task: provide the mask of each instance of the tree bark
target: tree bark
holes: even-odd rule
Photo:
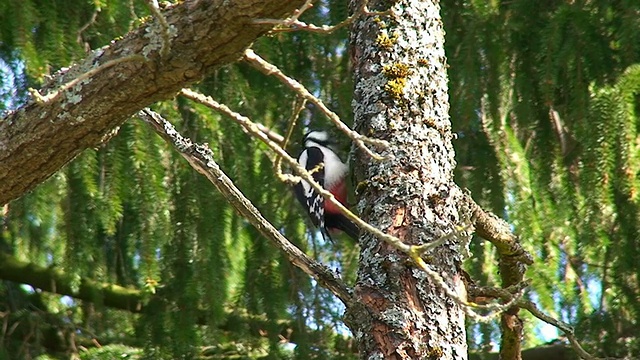
[[[250,0],[222,1],[183,1],[162,13],[169,25],[170,43],[164,45],[169,49],[165,57],[160,54],[163,46],[163,31],[157,19],[144,24],[121,39],[95,51],[78,64],[58,72],[51,81],[40,90],[41,96],[51,94],[80,76],[86,77],[46,101],[31,101],[0,121],[0,204],[4,204],[22,195],[46,179],[85,149],[97,146],[133,114],[152,103],[173,97],[180,89],[197,81],[220,66],[237,60],[254,40],[274,26],[254,23],[256,19],[284,17],[303,4],[304,0],[286,0],[266,1]]]
[[[392,3],[389,16],[363,16],[354,22],[351,39],[355,81],[354,112],[356,130],[363,134],[387,140],[392,144],[383,152],[389,159],[377,161],[360,152],[356,153],[356,168],[358,211],[365,220],[409,244],[423,244],[451,231],[458,220],[457,204],[461,202],[462,194],[453,182],[454,154],[451,142],[444,36],[438,1],[399,0]],[[362,359],[467,359],[467,351],[464,313],[462,308],[442,290],[443,285],[457,292],[462,299],[466,296],[459,268],[466,245],[458,239],[451,240],[423,257],[430,268],[442,276],[445,284],[439,284],[410,262],[408,256],[367,233],[360,240],[361,252],[358,278],[354,293],[357,306],[350,307],[347,320],[358,342]],[[385,11],[385,1],[368,1],[370,10]],[[362,6],[354,0],[351,8]]]

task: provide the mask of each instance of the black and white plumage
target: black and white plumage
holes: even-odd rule
[[[346,180],[349,169],[341,160],[332,148],[333,143],[326,131],[311,131],[305,135],[303,140],[304,148],[298,158],[298,162],[309,171],[314,169],[322,162],[324,166],[312,174],[315,181],[334,195],[339,202],[346,206],[347,200],[347,187]],[[329,232],[337,229],[346,232],[354,241],[358,239],[359,231],[358,227],[338,210],[333,204],[324,201],[324,198],[313,189],[308,182],[303,180],[294,186],[294,191],[297,198],[306,210],[315,226],[319,228],[324,236],[330,238]]]

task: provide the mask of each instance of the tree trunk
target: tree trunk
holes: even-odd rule
[[[389,15],[364,15],[354,22],[351,38],[351,47],[355,79],[354,113],[356,130],[366,135],[387,140],[392,144],[383,153],[391,158],[379,162],[360,152],[356,154],[356,174],[358,194],[358,211],[365,220],[409,244],[420,244],[431,241],[450,231],[458,219],[457,206],[462,194],[453,184],[454,153],[451,142],[444,36],[438,1],[401,0],[393,3]],[[369,359],[467,359],[467,352],[464,312],[462,308],[443,291],[442,285],[434,281],[409,260],[408,256],[367,233],[360,239],[361,253],[355,295],[356,305],[348,309],[347,322],[359,344],[361,357]],[[442,276],[446,285],[464,299],[465,293],[459,266],[463,256],[457,239],[452,239],[423,257],[429,268]],[[385,11],[385,1],[368,1],[370,11]],[[363,5],[357,1],[352,1],[352,9]]]

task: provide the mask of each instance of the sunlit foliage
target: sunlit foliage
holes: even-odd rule
[[[456,178],[484,207],[507,219],[537,260],[526,276],[534,281],[530,295],[544,310],[574,325],[590,350],[607,356],[640,355],[640,280],[637,269],[640,262],[640,137],[639,132],[640,64],[640,4],[636,1],[504,1],[447,0],[442,3],[449,68],[451,111],[458,165]],[[29,194],[7,205],[1,214],[0,250],[37,264],[62,268],[78,284],[82,277],[137,288],[148,293],[147,311],[141,315],[105,308],[97,298],[92,305],[0,281],[0,316],[9,325],[0,334],[0,359],[66,356],[76,350],[86,359],[98,359],[126,353],[131,358],[163,359],[207,357],[347,359],[355,356],[336,300],[291,264],[228,206],[215,189],[141,122],[133,117],[102,147],[87,151]],[[144,1],[0,0],[0,110],[12,110],[24,102],[27,86],[37,87],[52,73],[137,26],[148,10]],[[274,179],[272,157],[267,148],[243,132],[233,121],[179,97],[154,106],[186,136],[209,145],[224,170],[274,225],[306,252],[339,271],[352,283],[358,248],[346,239],[329,245],[307,231],[304,216],[285,185]],[[309,88],[349,123],[352,87],[346,29],[327,35],[296,32],[269,35],[254,44],[255,51]],[[198,85],[198,90],[280,133],[286,130],[296,96],[276,81],[240,63],[219,70]],[[479,240],[472,242],[472,257],[465,265],[478,284],[500,285],[492,246]],[[335,25],[349,14],[345,2],[324,0],[303,15],[304,22]],[[488,350],[499,340],[498,325],[469,323],[470,348]],[[309,105],[295,129],[297,139],[307,127],[329,127],[327,120]],[[539,321],[527,317],[527,347],[552,339],[556,334],[540,333]],[[295,154],[300,146],[294,142],[288,150]],[[114,344],[97,350],[96,344]]]

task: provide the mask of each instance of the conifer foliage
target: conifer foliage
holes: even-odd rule
[[[101,146],[85,151],[34,190],[0,208],[0,354],[0,359],[50,359],[59,358],[106,359],[245,358],[356,359],[352,336],[342,322],[343,307],[331,293],[294,266],[227,203],[214,187],[140,120],[134,117],[123,124]],[[640,282],[637,272],[640,255],[640,3],[636,1],[500,1],[448,0],[440,2],[446,38],[451,123],[456,134],[456,183],[467,188],[479,204],[506,219],[535,259],[526,276],[533,282],[526,296],[546,312],[572,325],[584,347],[597,356],[640,357]],[[29,87],[40,88],[55,71],[87,57],[89,52],[106,45],[149,20],[151,8],[143,1],[0,0],[0,107],[3,117],[27,102]],[[330,245],[309,230],[288,186],[274,176],[274,155],[233,121],[181,96],[151,106],[195,142],[208,144],[224,171],[272,224],[307,254],[338,271],[347,284],[354,284],[359,248],[344,238]],[[349,124],[353,89],[347,26],[332,32],[294,31],[272,32],[253,43],[253,50],[304,85]],[[220,68],[193,87],[282,135],[286,134],[298,96],[274,78],[260,73],[242,61]],[[472,278],[482,285],[500,286],[495,249],[478,238],[470,243],[472,257],[463,263]],[[346,1],[319,0],[299,18],[307,24],[338,24],[350,15]],[[498,322],[468,324],[469,352],[492,352],[501,335]],[[295,142],[307,128],[329,128],[330,124],[316,107],[307,104],[294,128],[289,153],[296,154],[300,145]],[[522,312],[526,324],[524,348],[540,346],[563,335]],[[346,142],[341,150],[345,159],[349,148]],[[59,287],[44,280],[54,278]]]

